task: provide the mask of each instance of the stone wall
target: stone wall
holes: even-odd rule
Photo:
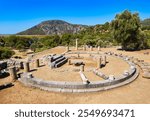
[[[108,79],[108,80],[92,82],[89,84],[84,84],[81,82],[69,82],[53,81],[46,81],[41,79],[35,78],[29,78],[27,74],[28,73],[24,73],[21,77],[20,81],[26,85],[28,86],[40,88],[46,90],[51,90],[56,91],[60,90],[61,93],[61,90],[66,91],[64,90],[69,91],[70,89],[70,92],[86,92],[84,91],[89,92],[91,92],[90,88],[91,89],[97,88],[96,90],[98,91],[98,89],[101,90],[106,88],[106,87],[111,89],[112,84],[113,85],[121,84],[123,82],[127,81],[127,83],[128,83],[134,80],[138,75],[138,70],[136,68],[131,70],[130,71],[128,76],[123,76],[123,75],[120,77],[115,78],[115,80],[111,81]],[[122,85],[118,85],[120,86]]]
[[[137,69],[135,64],[130,61],[127,57],[115,55],[116,54],[111,54],[110,56],[118,57],[118,58],[122,59],[128,63],[130,67],[129,70],[125,71],[125,73],[124,73],[118,77],[114,77],[114,79],[113,80],[109,78],[105,80],[101,81],[96,81],[88,83],[78,82],[71,82],[53,81],[47,81],[40,79],[32,77],[31,74],[29,77],[29,73],[25,73],[21,75],[20,82],[21,82],[28,86],[35,87],[45,90],[51,91],[62,92],[89,92],[100,91],[110,89],[117,87],[122,86],[129,83],[133,81],[137,78],[139,74],[139,70]]]

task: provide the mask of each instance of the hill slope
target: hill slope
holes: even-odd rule
[[[85,25],[70,24],[70,23],[60,20],[48,20],[50,21],[45,21],[31,28],[19,33],[16,34],[21,35],[51,35],[55,34],[60,35],[66,33],[76,33],[83,29],[84,29]]]
[[[145,26],[150,26],[150,18],[148,19],[146,19],[141,22],[142,25]]]
[[[150,18],[146,19],[142,21],[141,20],[142,30],[150,30]]]

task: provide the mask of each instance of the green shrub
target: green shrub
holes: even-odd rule
[[[0,50],[0,59],[7,59],[14,55],[15,53],[15,52],[7,48],[5,48],[1,47]]]

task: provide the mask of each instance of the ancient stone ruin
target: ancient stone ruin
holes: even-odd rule
[[[99,91],[106,90],[122,86],[130,83],[138,77],[139,73],[138,65],[142,71],[142,74],[144,78],[150,78],[150,74],[149,69],[150,65],[142,60],[140,60],[136,58],[126,56],[121,54],[117,54],[112,52],[101,52],[101,51],[100,47],[94,48],[90,46],[83,45],[80,49],[78,45],[78,40],[76,40],[76,45],[74,50],[73,50],[68,46],[67,45],[66,50],[64,53],[60,54],[55,54],[45,55],[41,58],[36,58],[34,59],[30,58],[30,60],[26,61],[14,61],[10,60],[5,62],[0,62],[0,75],[2,75],[4,70],[7,69],[13,82],[13,81],[18,80],[26,86],[39,88],[45,90],[59,92],[94,92]],[[61,71],[67,71],[68,74],[72,71],[80,76],[80,79],[83,81],[77,82],[68,81],[54,80],[46,80],[38,78],[32,73],[32,71],[37,71],[41,68],[41,64],[43,64],[43,66],[48,66],[51,71]],[[124,70],[122,73],[121,71],[119,76],[115,76],[112,72],[112,74],[105,73],[101,70],[105,68],[110,65],[111,64],[109,64],[111,60],[107,59],[111,57],[116,58],[116,59],[124,61],[128,66],[129,68]],[[93,81],[94,80],[88,78],[87,72],[92,74],[98,78],[100,78],[103,80],[99,80]],[[95,66],[90,67],[90,66],[87,67],[86,59],[91,60],[94,64],[95,62]],[[69,69],[63,70],[63,66],[66,66],[70,68]],[[7,84],[3,86],[9,86],[12,84]],[[46,71],[45,73],[50,73]],[[34,66],[34,70],[33,69]]]
[[[78,47],[77,42],[76,40],[76,51],[66,51],[66,53],[62,55],[49,55],[47,58],[48,64],[51,69],[60,67],[68,61],[68,65],[80,66],[79,72],[82,82],[64,82],[57,80],[59,81],[46,81],[42,79],[39,79],[35,77],[30,73],[30,77],[28,73],[26,73],[22,74],[21,78],[19,80],[26,85],[33,87],[35,87],[46,90],[50,91],[63,92],[89,92],[100,91],[110,89],[117,87],[122,86],[131,82],[135,80],[139,74],[139,71],[136,66],[135,63],[128,59],[128,57],[121,55],[121,56],[111,52],[100,54],[96,52],[94,52],[92,47],[90,47],[90,51],[86,51],[85,48],[83,48],[84,52],[82,51],[83,52],[78,51]],[[112,74],[113,75],[108,75],[101,72],[96,69],[100,69],[103,67],[107,66],[107,56],[112,56],[116,58],[120,59],[124,61],[128,64],[130,68],[129,69],[124,71],[121,76],[117,77],[116,77]],[[90,55],[89,58],[93,58],[93,59],[97,64],[97,68],[95,68],[92,72],[96,75],[94,76],[98,76],[104,79],[103,81],[98,81],[100,80],[94,81],[94,82],[88,79],[84,73],[86,65],[83,61],[74,61],[70,59],[72,58],[76,58],[76,59],[80,58],[82,54],[87,55],[91,54]],[[69,56],[69,61],[68,58],[64,55],[70,55],[68,54],[74,54],[78,56],[74,57]],[[98,51],[100,51],[100,49],[98,46]]]

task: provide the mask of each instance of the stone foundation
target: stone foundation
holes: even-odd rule
[[[112,76],[114,75],[109,76],[102,81],[96,81],[91,83],[91,81],[90,80],[86,80],[86,77],[85,79],[85,83],[81,82],[69,82],[51,81],[45,81],[41,79],[38,79],[28,75],[28,73],[24,73],[19,80],[26,85],[32,87],[36,87],[45,90],[59,92],[77,92],[75,93],[82,92],[94,92],[99,91],[106,90],[114,88],[121,86],[122,86],[129,83],[133,81],[137,78],[139,74],[139,70],[137,69],[135,64],[131,62],[127,59],[126,58],[128,57],[126,57],[112,54],[108,56],[113,56],[122,59],[128,63],[130,67],[129,70],[125,70],[123,74],[122,72],[122,75],[118,77]],[[83,72],[83,67],[81,69]],[[99,74],[98,71],[97,73]],[[104,60],[106,60],[105,58]],[[81,71],[80,73],[82,73]]]

